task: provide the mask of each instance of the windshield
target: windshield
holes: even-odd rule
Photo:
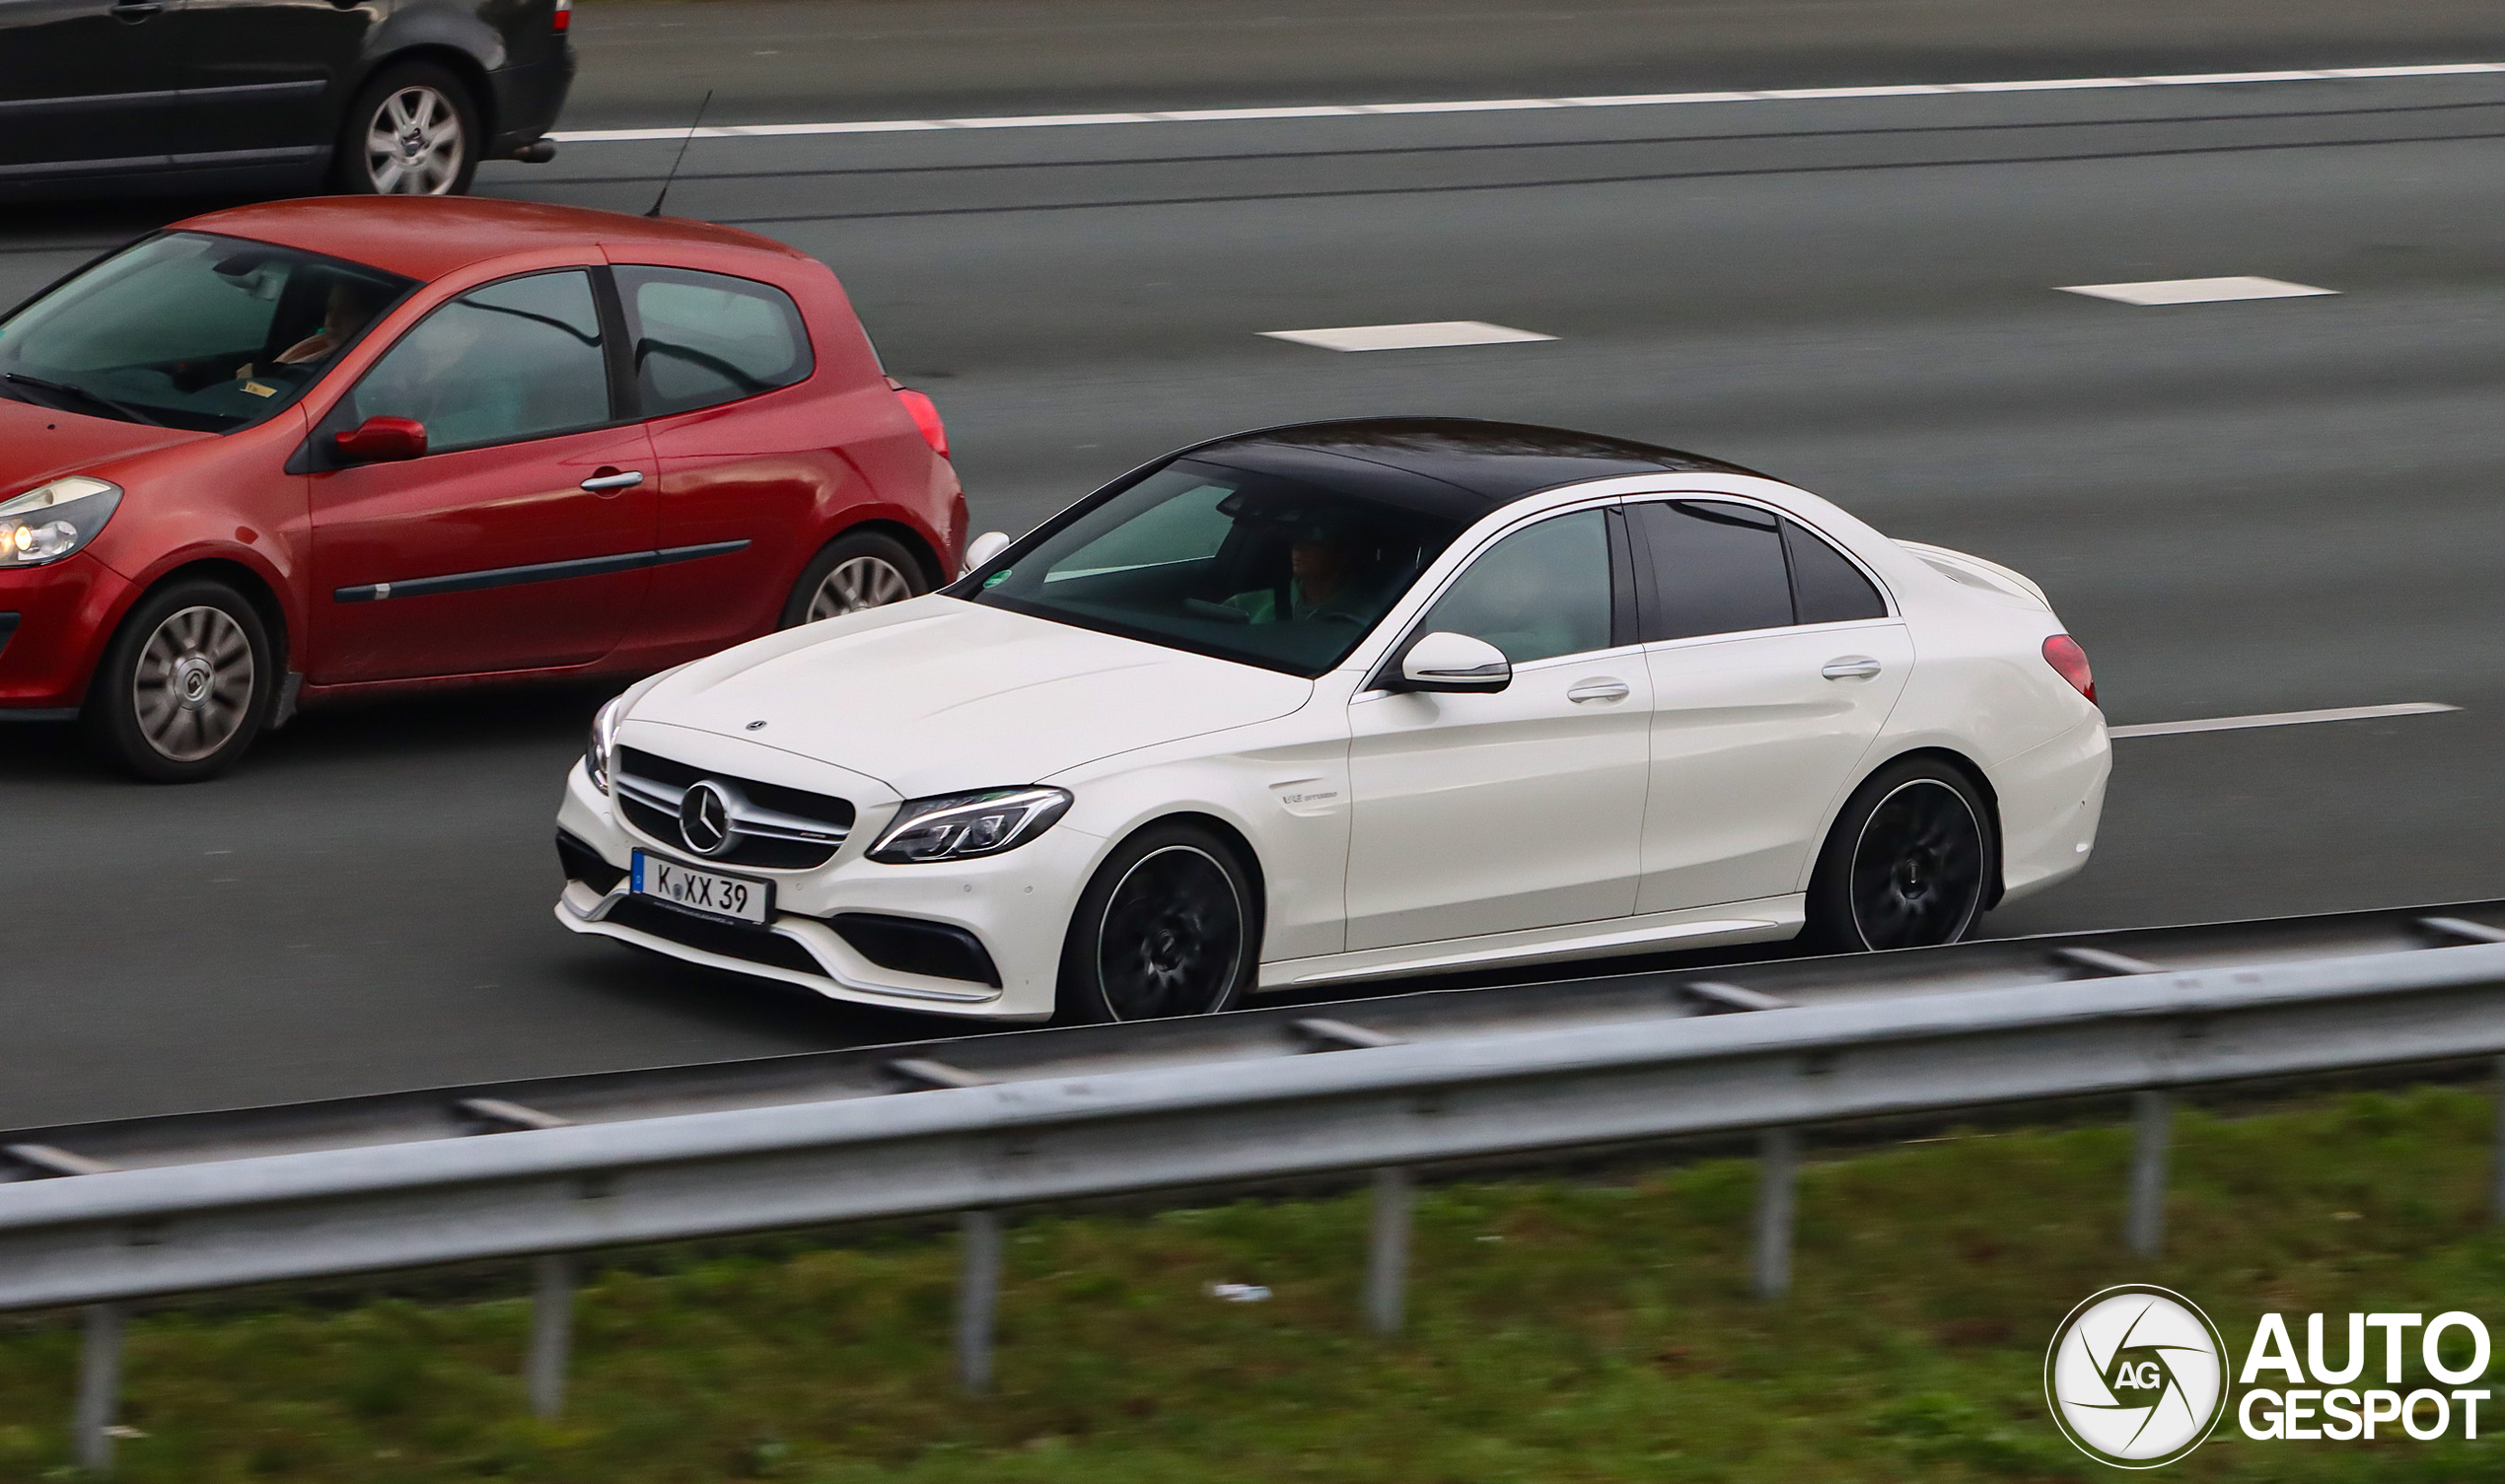
[[[1462,529],[1449,519],[1304,482],[1185,459],[1159,470],[977,576],[964,591],[972,601],[1313,678],[1342,661]]]
[[[413,286],[413,281],[348,262],[262,244],[193,233],[175,233],[146,240],[72,277],[0,320],[0,395],[75,413],[201,431],[224,432],[257,423],[294,399],[380,315]]]

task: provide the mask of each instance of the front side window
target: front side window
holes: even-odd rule
[[[1589,510],[1552,518],[1508,535],[1477,557],[1436,601],[1416,627],[1420,634],[1447,630],[1492,643],[1514,665],[1608,648],[1611,642],[1611,578],[1605,513]]]
[[[1462,529],[1450,519],[1283,476],[1181,459],[1129,486],[972,578],[962,591],[973,601],[1311,677],[1339,664]]]
[[[665,267],[618,265],[613,271],[627,314],[642,411],[648,417],[687,411],[743,398],[803,381],[814,370],[811,350],[797,306],[781,289],[727,275]]]
[[[196,233],[171,233],[144,241],[93,266],[0,320],[0,396],[82,414],[200,431],[225,432],[258,423],[294,400],[376,319],[415,285],[408,279],[341,260],[250,241]]]
[[[425,426],[430,453],[515,442],[598,426],[612,420],[607,363],[591,278],[580,269],[518,277],[482,287],[442,306],[400,338],[357,385],[343,420],[350,425],[375,416],[408,417]]]

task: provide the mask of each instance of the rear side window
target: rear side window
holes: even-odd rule
[[[1795,621],[1783,537],[1773,515],[1750,507],[1711,501],[1647,502],[1631,508],[1650,553],[1653,583],[1642,636],[1649,641],[1787,626]]]
[[[677,268],[619,265],[613,271],[626,314],[643,415],[650,417],[687,411],[744,398],[806,380],[815,366],[798,308],[783,290],[743,278]]]
[[[1789,520],[1782,521],[1784,539],[1790,559],[1797,623],[1812,624],[1883,618],[1887,616],[1887,604],[1875,586],[1850,560],[1824,539]]]

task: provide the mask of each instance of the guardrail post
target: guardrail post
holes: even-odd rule
[[[552,1420],[561,1413],[570,1357],[574,1288],[576,1276],[575,1259],[569,1254],[548,1254],[537,1258],[530,1343],[526,1364],[526,1384],[532,1410],[539,1419]]]
[[[1760,1179],[1756,1206],[1753,1265],[1754,1287],[1758,1298],[1770,1300],[1784,1298],[1790,1286],[1795,1216],[1795,1193],[1799,1147],[1798,1131],[1790,1128],[1773,1128],[1759,1132]]]
[[[2156,1257],[2161,1244],[2167,1184],[2172,1098],[2166,1092],[2144,1091],[2133,1094],[2134,1145],[2129,1176],[2129,1198],[2125,1233],[2127,1245],[2135,1256]]]
[[[110,1471],[113,1438],[111,1430],[117,1410],[124,1333],[124,1309],[116,1303],[89,1305],[85,1311],[85,1332],[73,1427],[74,1445],[79,1467],[101,1475]]]
[[[1372,1330],[1387,1337],[1397,1334],[1402,1326],[1415,1186],[1408,1169],[1395,1166],[1375,1169],[1366,1294],[1367,1316]]]
[[[2505,1222],[2505,1057],[2499,1057],[2495,1063],[2496,1087],[2496,1133],[2492,1151],[2491,1199],[2491,1222]]]
[[[989,1388],[992,1378],[994,1321],[1002,1267],[1002,1228],[998,1213],[986,1209],[964,1212],[961,1220],[963,1244],[960,1301],[956,1341],[961,1383],[968,1393],[981,1393]]]

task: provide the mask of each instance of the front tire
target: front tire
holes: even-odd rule
[[[226,772],[248,750],[268,719],[279,676],[268,630],[256,608],[236,590],[220,582],[201,580],[174,584],[144,598],[119,626],[91,679],[82,719],[90,746],[104,759],[149,782],[199,782]]]
[[[1977,923],[1999,872],[1998,844],[1991,812],[1968,777],[1940,760],[1909,757],[1874,773],[1846,802],[1824,847],[1809,889],[1804,939],[1825,953],[1936,946],[1963,941]]]
[[[467,87],[446,69],[427,63],[407,63],[384,69],[361,90],[348,110],[333,158],[334,183],[345,194],[459,196],[468,191],[484,142],[478,107]]]
[[[805,569],[787,601],[778,627],[787,628],[892,603],[924,594],[930,587],[921,565],[899,540],[875,531],[854,531],[831,540]]]
[[[1060,1020],[1102,1024],[1215,1013],[1235,1007],[1251,987],[1256,970],[1261,923],[1253,881],[1233,847],[1204,828],[1178,823],[1151,826],[1125,840],[1098,870],[1081,897],[1065,941],[1058,989]]]

